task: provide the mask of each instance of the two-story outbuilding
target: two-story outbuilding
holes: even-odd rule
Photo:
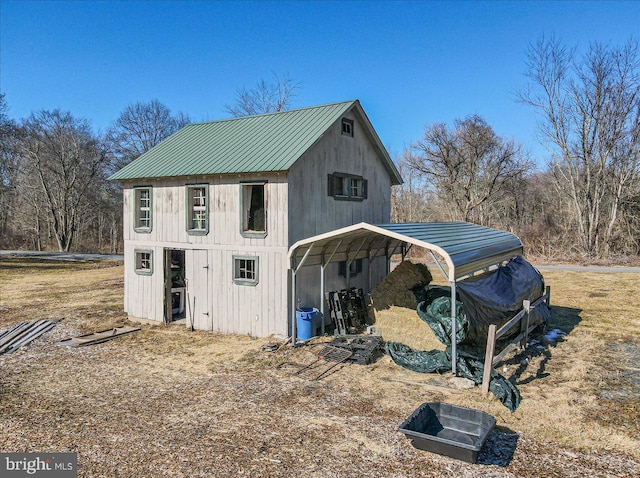
[[[289,247],[303,239],[362,222],[374,224],[389,223],[391,186],[403,181],[358,100],[268,114],[188,125],[110,177],[123,183],[124,194],[125,310],[130,317],[164,322],[184,317],[188,325],[198,329],[263,336],[289,334],[289,318],[297,305],[320,307],[316,273],[301,271],[296,278],[296,294],[291,294]],[[348,272],[340,262],[327,265],[325,289],[337,290],[349,285],[367,289],[381,281],[387,271],[387,261],[351,261]]]

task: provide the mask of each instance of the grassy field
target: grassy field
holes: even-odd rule
[[[0,259],[0,332],[21,320],[65,317],[53,330],[12,355],[0,355],[0,451],[77,451],[80,477],[206,476],[460,476],[617,476],[637,476],[640,469],[640,322],[634,300],[640,293],[640,274],[546,272],[545,279],[552,289],[553,321],[550,325],[568,333],[564,340],[539,352],[527,351],[508,360],[505,375],[517,384],[523,397],[520,407],[512,414],[491,396],[484,397],[478,389],[456,390],[447,375],[424,375],[401,369],[385,356],[369,366],[348,365],[318,382],[291,376],[291,368],[277,366],[285,362],[310,362],[314,357],[312,346],[263,353],[264,339],[188,331],[182,326],[143,326],[140,332],[99,345],[77,349],[55,346],[54,342],[71,336],[127,323],[122,307],[123,265],[109,262],[77,263]],[[475,466],[414,449],[396,427],[424,401],[442,401],[483,410],[496,417],[498,425]],[[439,346],[429,330],[410,308],[394,307],[377,313],[384,337],[428,349]]]

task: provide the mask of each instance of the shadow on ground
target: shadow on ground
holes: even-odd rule
[[[516,432],[505,427],[497,426],[488,437],[478,455],[477,464],[486,465],[494,465],[504,467],[508,466],[511,462],[513,458],[517,444],[519,436]]]
[[[527,384],[536,379],[547,377],[546,366],[552,356],[552,350],[558,343],[564,340],[562,335],[552,340],[545,339],[545,334],[537,332],[537,335],[533,335],[530,339],[529,345],[519,353],[505,363],[510,364],[516,364],[519,366],[509,379],[513,383],[517,385]],[[578,309],[559,306],[552,306],[552,315],[550,320],[546,327],[546,332],[559,329],[568,335],[575,329],[582,319],[580,316],[582,309]],[[527,369],[530,362],[535,358],[540,356],[544,356],[534,374],[523,380],[519,379]],[[534,342],[530,342],[533,338]]]

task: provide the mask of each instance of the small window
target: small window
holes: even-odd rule
[[[234,283],[242,285],[256,285],[258,282],[258,258],[255,256],[234,256]]]
[[[188,206],[187,215],[187,233],[194,235],[203,235],[208,233],[208,185],[195,185],[187,187],[187,202]]]
[[[354,135],[354,124],[353,120],[348,119],[343,117],[342,122],[342,135],[353,137]]]
[[[134,209],[134,230],[137,232],[150,232],[152,229],[152,187],[136,187],[134,190],[135,211]]]
[[[351,278],[362,272],[363,268],[363,263],[362,259],[356,259],[351,262],[349,269],[349,274]],[[345,277],[346,277],[346,266],[347,262],[342,260],[339,264],[339,275]]]
[[[242,225],[241,234],[246,237],[265,237],[267,232],[267,220],[265,190],[265,182],[253,183],[241,183],[241,211],[242,215],[241,222]]]
[[[367,198],[367,180],[359,176],[336,172],[328,175],[328,195],[332,196],[336,199],[345,200],[361,201]]]
[[[152,251],[145,251],[135,250],[135,273],[142,275],[151,275],[153,272],[153,255]]]

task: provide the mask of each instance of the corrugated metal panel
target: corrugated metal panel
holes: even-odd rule
[[[330,126],[355,105],[357,100],[339,103],[213,122],[188,125],[113,175],[110,179],[119,180],[160,177],[189,176],[214,174],[286,171],[305,151],[315,143]]]
[[[392,249],[400,243],[414,244],[436,252],[443,256],[448,266],[450,278],[459,279],[516,256],[523,253],[523,247],[519,238],[511,233],[464,222],[435,222],[431,223],[409,223],[373,225],[362,223],[303,240],[290,247],[290,256],[300,261],[311,243],[314,247],[307,257],[304,265],[317,265],[327,256],[334,252],[333,261],[345,260],[348,254],[353,258],[366,257],[367,250],[388,247]],[[361,252],[354,256],[359,247]]]
[[[453,275],[457,279],[465,276],[522,253],[524,248],[518,237],[510,233],[465,222],[450,222],[446,223],[416,223],[377,225],[383,229],[402,234],[416,240],[436,246],[442,249],[451,260],[455,271]]]

